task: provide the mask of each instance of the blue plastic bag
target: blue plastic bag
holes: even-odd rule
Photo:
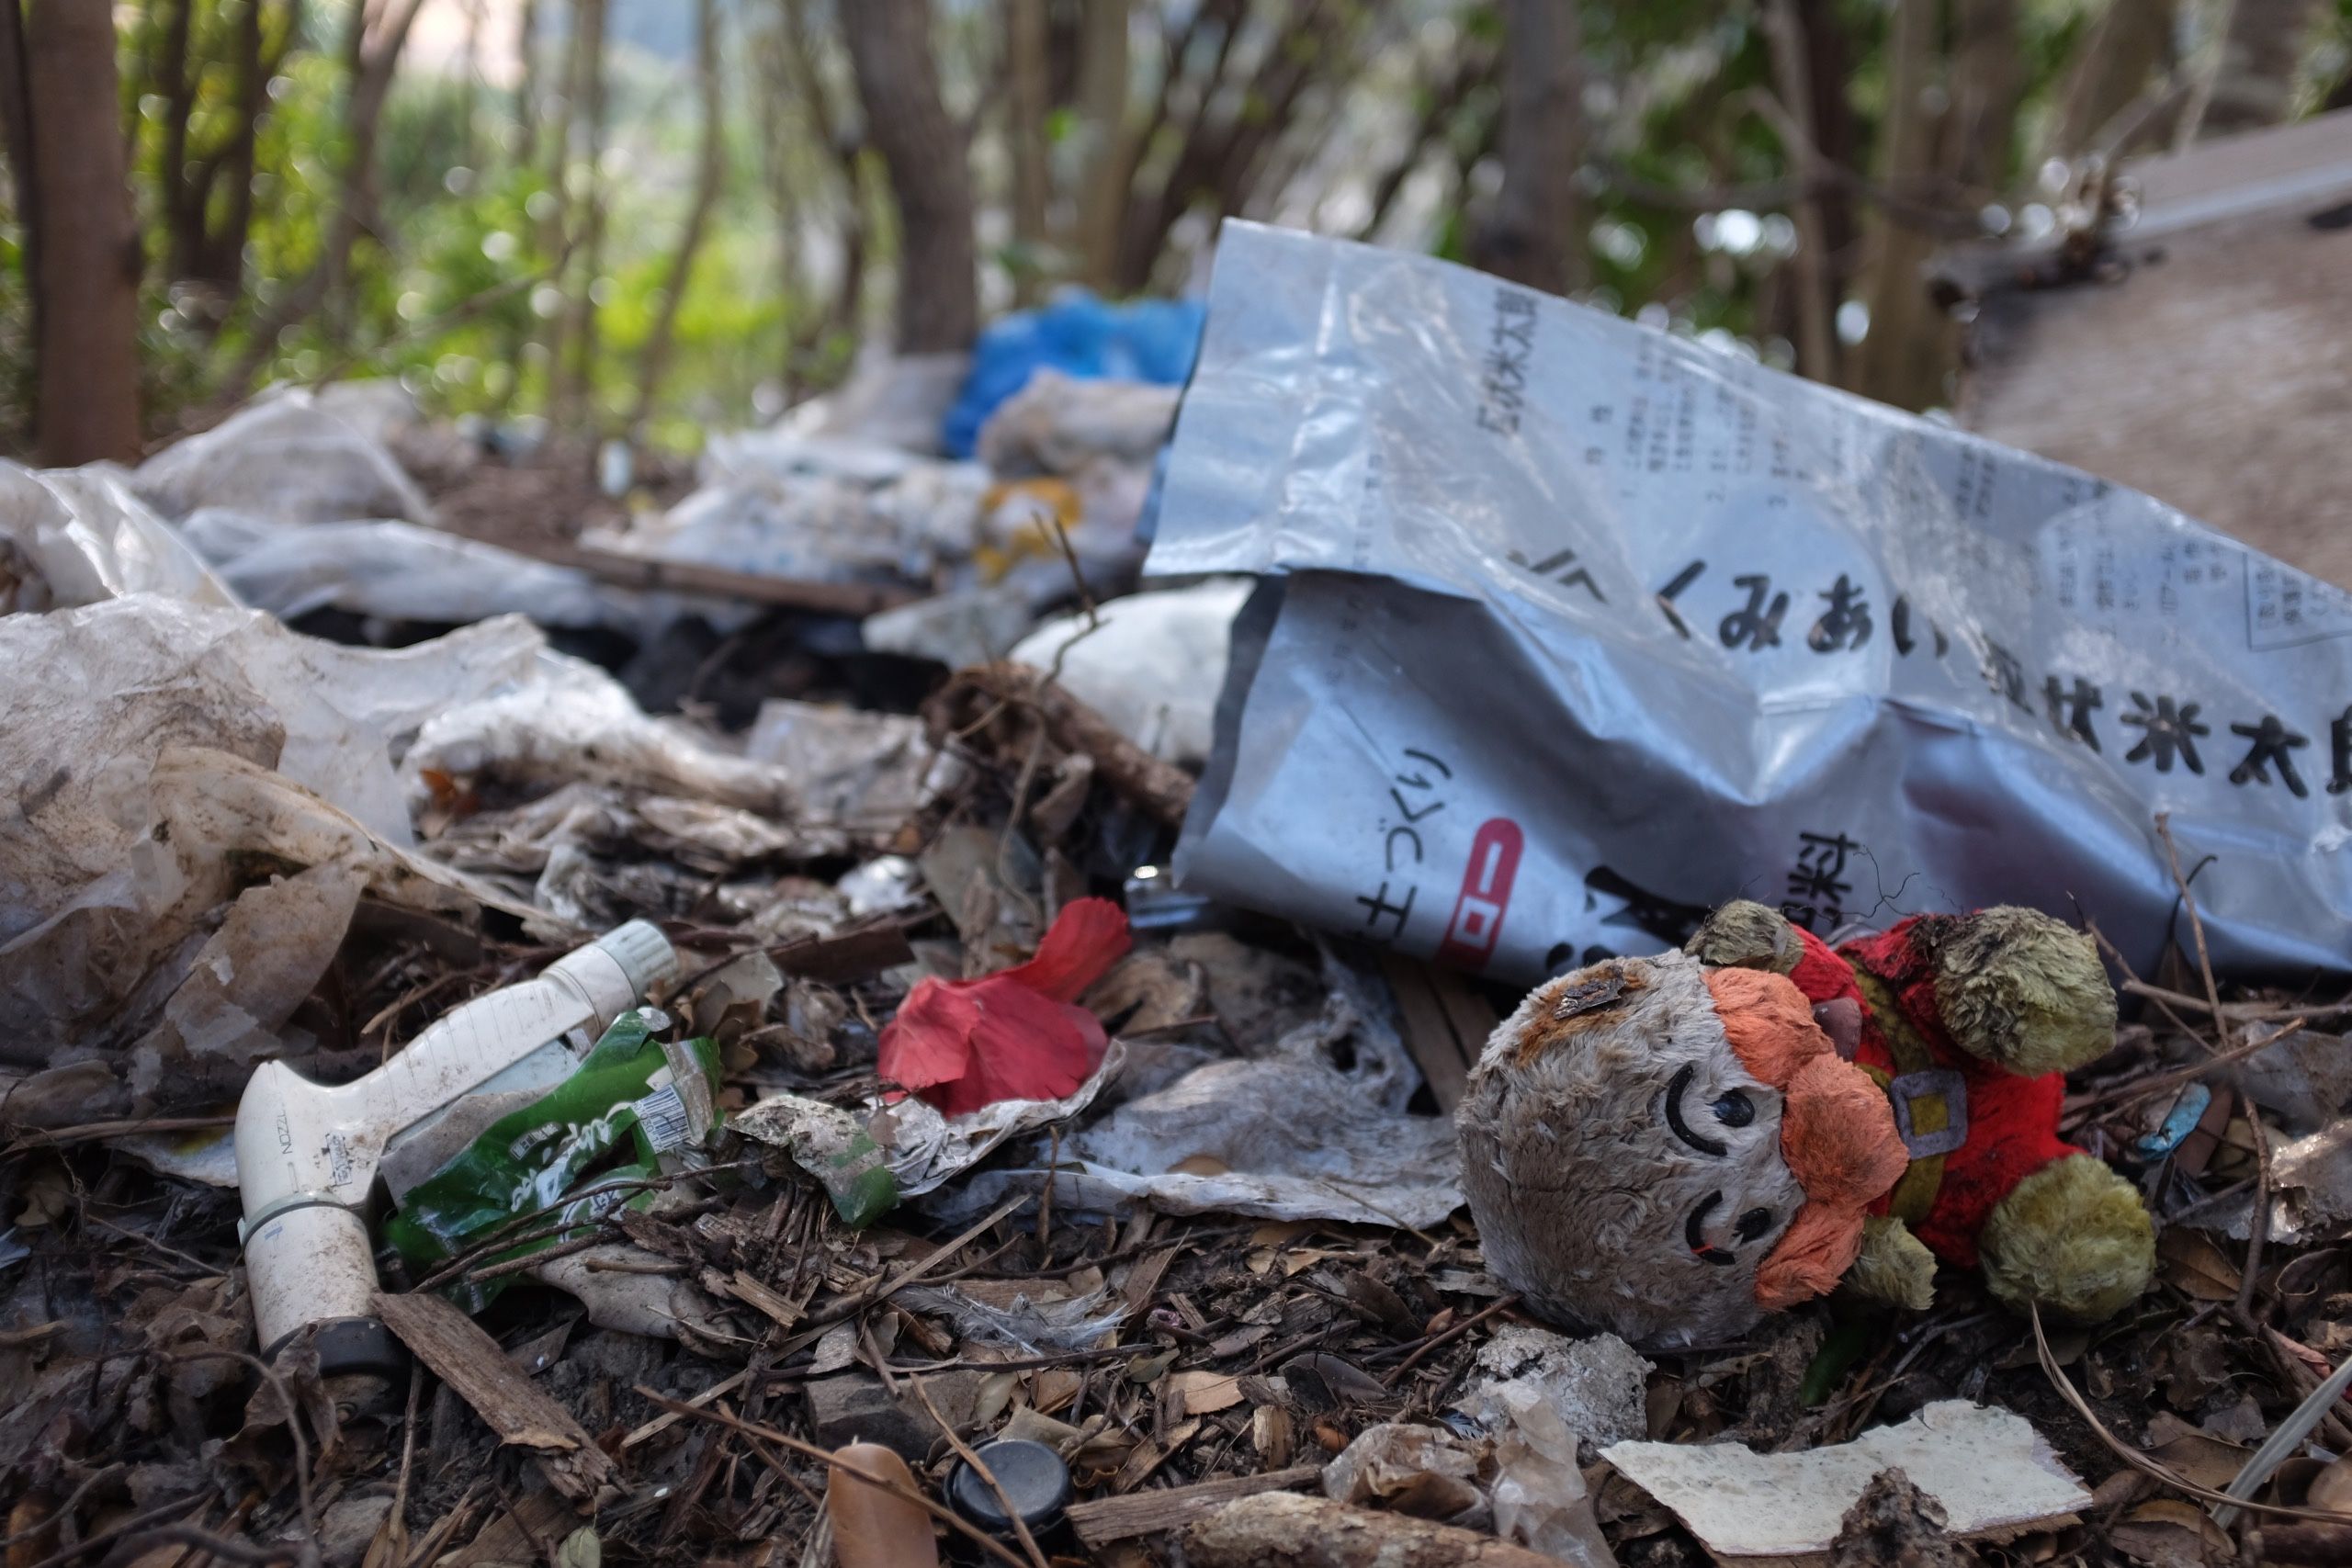
[[[974,347],[971,368],[960,396],[943,422],[943,443],[952,457],[971,457],[981,427],[998,406],[1019,391],[1041,365],[1078,378],[1140,380],[1163,385],[1180,384],[1189,377],[1203,330],[1204,306],[1192,300],[1142,300],[1114,307],[1082,290],[1074,290],[1042,309],[1008,315],[984,331]]]

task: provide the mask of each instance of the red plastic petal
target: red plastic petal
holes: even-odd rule
[[[926,978],[916,985],[878,1039],[876,1070],[881,1078],[918,1091],[963,1078],[970,1065],[972,1033],[979,1013],[964,983]]]
[[[1074,1002],[1130,949],[1132,943],[1127,917],[1114,901],[1091,897],[1072,901],[1062,908],[1031,960],[990,977],[1013,981],[1061,1002]]]
[[[913,988],[878,1042],[877,1072],[882,1078],[918,1092],[944,1114],[956,1115],[1010,1099],[1060,1099],[1077,1090],[1099,1066],[1108,1044],[1102,1026],[1075,1000],[1131,948],[1125,914],[1112,901],[1091,897],[1066,905],[1029,962],[989,976],[966,980],[924,979]]]

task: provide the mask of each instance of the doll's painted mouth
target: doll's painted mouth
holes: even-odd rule
[[[1686,1223],[1686,1240],[1694,1255],[1701,1260],[1712,1265],[1727,1267],[1735,1265],[1736,1259],[1731,1252],[1708,1243],[1703,1236],[1703,1226],[1706,1217],[1723,1201],[1723,1193],[1715,1190],[1693,1209]]]
[[[1699,1203],[1686,1221],[1686,1241],[1694,1256],[1713,1266],[1733,1266],[1737,1260],[1732,1250],[1714,1246],[1704,1239],[1704,1226],[1707,1217],[1723,1201],[1723,1192],[1715,1191]],[[1771,1211],[1761,1207],[1747,1210],[1734,1225],[1734,1235],[1743,1242],[1755,1241],[1770,1230],[1772,1221]]]

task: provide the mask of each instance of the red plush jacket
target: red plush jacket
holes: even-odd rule
[[[1909,933],[1922,917],[1914,917],[1876,936],[1856,940],[1836,950],[1798,926],[1804,952],[1790,978],[1814,1004],[1851,997],[1861,1008],[1861,1028],[1854,1060],[1887,1089],[1912,1163],[1902,1181],[1870,1207],[1874,1214],[1896,1213],[1934,1253],[1957,1266],[1975,1265],[1978,1233],[1992,1209],[2025,1177],[2053,1160],[2080,1151],[2060,1140],[2056,1132],[2064,1089],[2062,1074],[2025,1078],[1955,1046],[1939,1021],[1932,963],[1913,949]]]

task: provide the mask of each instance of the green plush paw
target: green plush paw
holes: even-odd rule
[[[1966,917],[1922,924],[1921,932],[1934,944],[1939,1009],[1954,1043],[1973,1055],[2027,1077],[2070,1070],[2104,1054],[2113,1045],[2116,998],[2090,938],[2034,909],[1996,906]]]
[[[2135,1188],[2092,1155],[2073,1155],[2047,1165],[2026,1178],[1993,1209],[1979,1237],[1983,1269],[1995,1297],[2018,1311],[2033,1303],[2056,1315],[2087,1324],[2104,1321],[2123,1310],[2145,1290],[2154,1270],[2154,1227]]]
[[[1708,967],[1757,969],[1784,975],[1792,972],[1802,956],[1803,946],[1789,921],[1779,911],[1751,900],[1736,900],[1722,906],[1710,915],[1686,945],[1685,951]]]
[[[1917,1311],[1925,1311],[1933,1304],[1934,1255],[1910,1231],[1902,1220],[1887,1216],[1866,1215],[1861,1250],[1842,1281],[1846,1287],[1866,1297]]]

